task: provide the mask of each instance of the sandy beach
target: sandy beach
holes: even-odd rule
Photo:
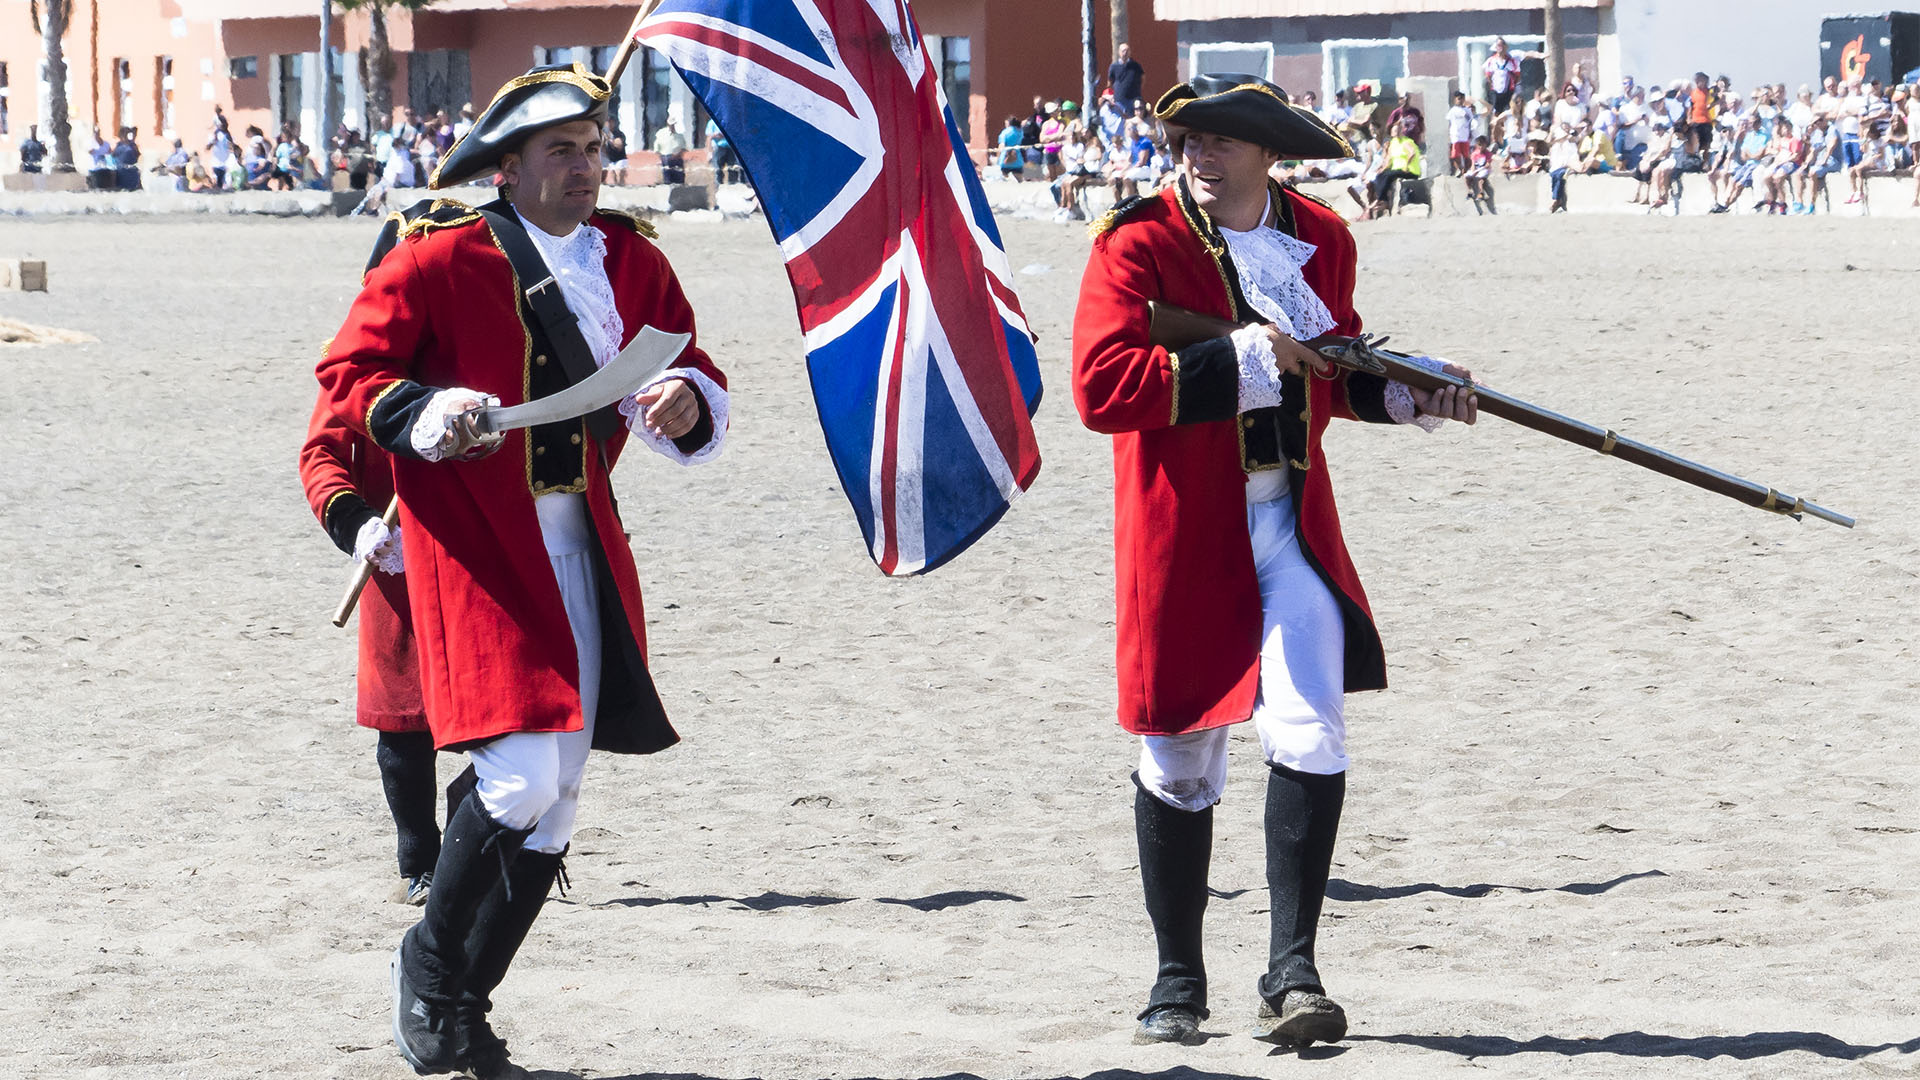
[[[1327,444],[1347,537],[1380,621],[1393,688],[1348,699],[1353,767],[1319,965],[1354,1021],[1348,1041],[1297,1055],[1249,1038],[1266,941],[1259,746],[1243,729],[1217,827],[1208,928],[1214,1014],[1199,1048],[1129,1045],[1154,961],[1136,868],[1129,780],[1137,746],[1114,725],[1110,448],[1071,408],[1068,326],[1088,243],[1079,227],[1010,221],[1006,237],[1048,386],[1035,424],[1046,463],[1032,492],[973,550],[925,579],[885,580],[872,567],[823,449],[779,253],[760,222],[661,223],[661,233],[734,391],[732,440],[717,463],[690,471],[635,450],[615,475],[646,593],[655,677],[685,743],[658,757],[593,760],[569,865],[573,891],[550,905],[496,1003],[515,1058],[549,1078],[1027,1078],[1916,1076],[1920,1071],[1914,973],[1920,930],[1920,760],[1911,724],[1920,700],[1920,457],[1912,394],[1920,220],[1411,218],[1359,226],[1359,306],[1371,329],[1470,366],[1497,388],[1861,518],[1856,531],[1769,515],[1492,419],[1435,433],[1339,424]],[[0,317],[93,335],[97,343],[0,347],[0,677],[0,913],[0,1073],[12,1077],[409,1077],[387,1037],[386,958],[417,911],[393,902],[393,843],[367,731],[352,723],[354,637],[327,622],[349,568],[307,512],[295,473],[320,348],[346,313],[375,221],[0,220],[0,255],[48,260],[49,294],[0,293]]]

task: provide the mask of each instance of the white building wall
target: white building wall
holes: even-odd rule
[[[1644,84],[1690,77],[1697,71],[1730,76],[1735,90],[1744,95],[1759,83],[1786,83],[1790,93],[1802,83],[1818,86],[1820,58],[1819,35],[1821,20],[1828,15],[1883,9],[1872,4],[1851,4],[1846,0],[1615,0],[1609,16],[1616,36],[1614,49],[1604,44],[1608,14],[1603,12],[1603,44],[1600,50],[1601,86],[1616,86],[1621,75],[1631,75]]]

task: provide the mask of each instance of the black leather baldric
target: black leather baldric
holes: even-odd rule
[[[523,291],[522,299],[533,313],[550,342],[566,378],[566,385],[577,383],[599,370],[556,279],[510,204],[501,199],[478,208],[512,266]],[[620,429],[624,423],[615,406],[609,404],[587,416],[587,427],[595,438],[604,442]]]

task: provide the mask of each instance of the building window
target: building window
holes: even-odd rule
[[[1337,91],[1365,86],[1370,90],[1375,101],[1392,101],[1397,99],[1397,81],[1408,75],[1408,41],[1404,38],[1394,39],[1342,39],[1323,42],[1322,89],[1321,100],[1331,102]]]
[[[1491,54],[1493,43],[1502,36],[1474,36],[1458,38],[1459,87],[1473,97],[1484,99],[1486,82],[1483,65]],[[1505,35],[1510,53],[1521,58],[1521,81],[1518,95],[1528,99],[1544,82],[1544,63],[1534,56],[1545,52],[1545,38],[1540,36]]]
[[[156,58],[156,128],[164,135],[171,135],[175,127],[173,58],[165,56]]]
[[[640,145],[651,146],[657,133],[666,126],[670,115],[673,93],[673,70],[670,62],[652,49],[642,49],[638,61],[641,73]]]
[[[0,62],[0,135],[8,134],[10,130],[9,105],[9,87],[8,68],[6,62]]]
[[[930,58],[940,74],[941,86],[963,143],[970,142],[971,84],[971,43],[969,37],[945,37],[927,34],[923,39]]]
[[[1189,78],[1210,74],[1227,73],[1252,74],[1270,81],[1274,49],[1271,42],[1252,42],[1248,43],[1209,43],[1192,45],[1188,56]]]
[[[229,78],[234,79],[252,79],[258,77],[258,56],[245,56],[229,58]]]

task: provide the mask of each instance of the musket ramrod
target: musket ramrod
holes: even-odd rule
[[[1481,411],[1759,508],[1800,520],[1804,514],[1852,529],[1855,519],[1757,483],[1710,468],[1605,429],[1563,416],[1465,379],[1423,366],[1411,356],[1382,348],[1387,338],[1326,336],[1302,342],[1327,361],[1344,368],[1381,376],[1423,391],[1454,387],[1475,393]],[[1150,302],[1152,341],[1158,345],[1175,350],[1231,333],[1243,325],[1158,302]]]

